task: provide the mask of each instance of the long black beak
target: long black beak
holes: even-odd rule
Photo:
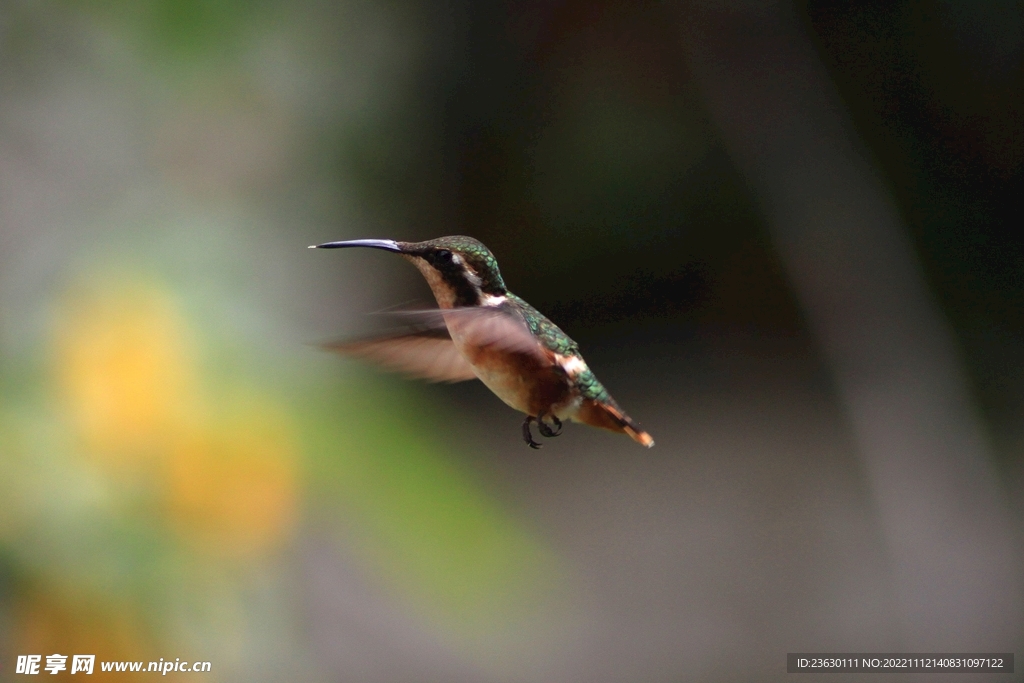
[[[372,239],[356,239],[358,240],[338,241],[325,243],[317,245],[312,245],[308,248],[320,248],[327,249],[357,247],[364,247],[381,249],[389,251],[401,253],[402,250],[398,243],[392,240]]]

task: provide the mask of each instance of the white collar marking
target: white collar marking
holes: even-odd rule
[[[574,377],[589,369],[584,360],[578,356],[570,356],[556,355],[556,361],[568,375]]]
[[[504,296],[497,296],[482,294],[480,301],[480,306],[496,307],[504,304],[508,299]]]

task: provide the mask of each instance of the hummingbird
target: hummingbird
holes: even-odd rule
[[[522,425],[523,440],[534,450],[541,447],[530,431],[534,421],[542,437],[559,436],[565,419],[626,434],[645,447],[652,447],[654,439],[622,410],[586,364],[575,341],[531,305],[507,289],[492,252],[478,240],[465,236],[449,236],[421,242],[403,242],[385,239],[361,239],[322,243],[308,248],[330,249],[364,247],[394,252],[412,263],[427,280],[439,309],[396,312],[412,323],[400,332],[374,338],[326,345],[330,350],[367,360],[412,377],[438,382],[458,382],[478,378],[508,406],[527,415]]]

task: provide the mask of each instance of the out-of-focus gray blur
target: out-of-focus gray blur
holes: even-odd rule
[[[413,3],[156,0],[45,4],[16,0],[0,4],[0,680],[12,680],[17,655],[95,654],[98,661],[211,661],[210,681],[589,681],[784,680],[786,652],[1015,651],[1022,642],[1024,449],[1024,251],[1013,211],[1024,188],[1024,9],[1014,2],[784,3],[758,1]],[[430,295],[409,264],[382,252],[308,252],[306,245],[345,237],[425,238],[469,233],[492,247],[508,285],[579,340],[591,368],[658,443],[648,452],[624,437],[572,425],[536,453],[520,441],[518,416],[477,383],[435,387],[407,382],[318,351],[316,342],[374,331],[376,310]]]

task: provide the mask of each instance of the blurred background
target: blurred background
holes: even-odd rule
[[[1021,652],[1024,459],[1024,258],[1019,201],[1024,191],[1024,6],[1013,1],[917,0],[837,6],[827,2],[406,2],[282,0],[0,1],[0,680],[11,680],[17,654],[94,654],[102,660],[208,660],[213,672],[176,677],[217,681],[782,681],[787,652]],[[431,295],[413,268],[384,252],[310,252],[307,244],[359,236],[419,240],[450,234],[475,235],[495,252],[508,285],[574,336],[611,393],[658,441],[648,452],[623,437],[571,425],[537,453],[520,441],[520,418],[478,383],[438,386],[404,381],[317,350],[316,342],[370,332],[373,311]]]

